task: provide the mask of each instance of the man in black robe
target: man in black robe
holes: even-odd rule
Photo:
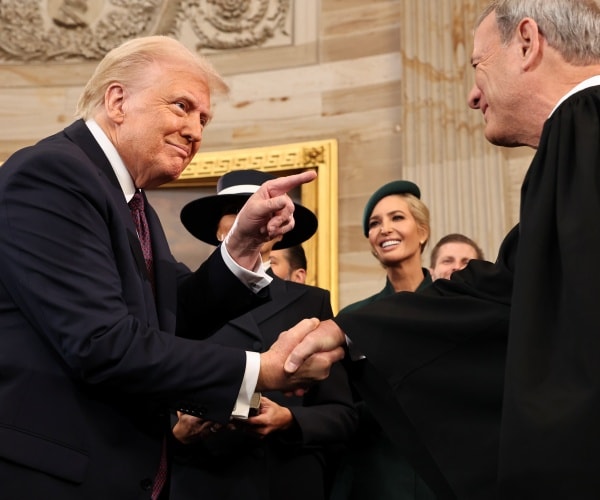
[[[321,324],[288,358],[288,371],[311,353],[348,343],[348,365],[356,385],[394,442],[408,451],[416,467],[441,498],[482,499],[600,498],[600,294],[596,291],[600,278],[600,89],[600,9],[594,0],[495,0],[483,13],[475,30],[472,64],[475,70],[475,84],[469,95],[469,106],[484,113],[486,139],[500,146],[527,145],[537,149],[522,187],[520,224],[507,235],[495,264],[474,261],[447,280],[438,280],[421,293],[398,294]]]

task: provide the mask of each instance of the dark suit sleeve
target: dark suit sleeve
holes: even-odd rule
[[[413,462],[414,466],[442,498],[452,498],[448,484],[459,498],[492,498],[495,483],[506,344],[512,283],[514,252],[518,233],[516,228],[506,240],[498,262],[494,264],[478,261],[472,263],[464,271],[454,274],[452,280],[438,280],[421,292],[396,294],[337,317],[335,321],[349,337],[360,352],[366,355],[366,361],[351,362],[350,370],[353,382],[374,415],[390,437]],[[356,363],[366,363],[362,370]]]

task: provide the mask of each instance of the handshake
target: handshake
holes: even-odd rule
[[[304,320],[281,334],[278,339],[267,352],[261,354],[261,364],[256,391],[276,390],[299,395],[303,394],[310,384],[327,378],[331,365],[344,357],[345,335],[333,321],[329,320],[321,323],[315,318]],[[267,241],[271,241],[294,228],[294,205],[287,192],[305,183],[313,181],[317,174],[311,170],[302,173],[269,180],[263,183],[257,191],[243,205],[225,239],[226,248],[235,262],[249,270],[255,269],[260,247]]]
[[[312,384],[328,377],[331,365],[344,357],[345,335],[332,320],[322,321],[313,318],[303,320],[289,330],[282,332],[269,350],[261,354],[260,371],[256,391],[262,392],[270,390],[281,391],[289,395],[302,396]],[[234,420],[225,425],[219,424],[177,411],[178,420],[173,429],[174,437],[186,445],[200,439],[209,448],[211,441],[223,448],[223,432],[227,434],[229,439],[236,435],[240,429],[245,429],[260,437],[281,427],[281,422],[286,422],[285,413],[289,414],[287,421],[292,420],[291,412],[264,397],[261,406],[260,415],[252,417],[241,423]],[[280,423],[274,426],[273,421]]]
[[[277,390],[296,395],[303,395],[312,383],[323,380],[328,377],[331,365],[344,357],[345,335],[335,322],[331,320],[320,322],[316,318],[303,320],[290,329],[281,333],[278,339],[269,350],[261,354],[261,364],[256,391]]]

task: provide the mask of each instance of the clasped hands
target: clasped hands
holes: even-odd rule
[[[321,322],[314,318],[303,320],[289,330],[282,332],[269,350],[261,354],[260,371],[256,391],[278,390],[288,394],[303,395],[312,384],[326,378],[329,374],[331,365],[344,357],[345,336],[339,327],[331,320]],[[241,430],[254,433],[260,438],[272,432],[288,428],[292,422],[291,411],[262,396],[259,414],[244,421],[231,421],[227,424],[221,424],[205,420],[178,412],[178,421],[173,429],[174,436],[185,444],[201,439],[210,439],[212,433],[226,431],[237,431]]]
[[[269,389],[302,394],[311,383],[328,377],[330,365],[343,357],[345,337],[335,323],[328,321],[321,323],[316,319],[307,319],[282,334],[266,353],[261,354],[261,367],[256,390],[261,392]],[[251,270],[255,269],[260,260],[260,248],[264,243],[284,234],[294,228],[294,204],[287,193],[295,188],[316,178],[316,172],[309,170],[298,174],[281,177],[267,181],[246,201],[225,239],[225,244],[230,256],[241,266]]]
[[[332,364],[344,357],[345,336],[336,323],[330,320],[320,322],[315,318],[303,320],[293,327],[281,333],[276,341],[269,350],[261,354],[261,363],[257,386],[257,391],[276,390],[299,396],[304,394],[313,383],[327,378]]]
[[[332,320],[321,322],[313,318],[304,320],[281,334],[278,339],[267,352],[261,354],[260,370],[256,390],[262,392],[269,390],[278,390],[288,394],[303,395],[310,385],[327,377],[332,364],[344,358],[345,335]],[[291,190],[316,178],[315,171],[306,171],[301,173],[267,181],[249,198],[240,211],[233,226],[225,239],[226,248],[233,259],[240,265],[251,270],[255,268],[260,258],[260,248],[263,243],[286,233],[294,227],[294,203],[287,194]],[[199,433],[211,428],[205,421],[196,421],[193,425],[199,426]]]

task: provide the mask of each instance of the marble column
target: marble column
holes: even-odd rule
[[[431,210],[432,232],[429,250],[441,236],[451,232],[461,232],[476,240],[484,250],[487,259],[494,260],[500,243],[508,229],[516,222],[518,215],[518,192],[522,176],[531,156],[531,150],[510,151],[490,145],[484,138],[482,115],[467,106],[467,95],[473,84],[473,71],[470,64],[473,27],[478,14],[485,2],[474,0],[402,0],[401,18],[401,45],[403,66],[402,119],[402,176],[415,182],[421,187],[423,200]]]

